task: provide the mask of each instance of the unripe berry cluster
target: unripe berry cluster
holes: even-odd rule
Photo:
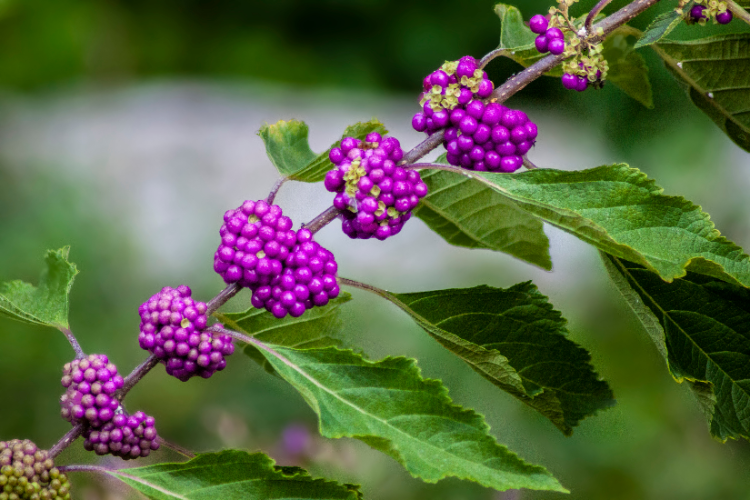
[[[535,15],[530,19],[529,26],[532,32],[538,35],[535,40],[535,47],[541,53],[550,53],[554,55],[559,55],[563,53],[566,47],[564,34],[558,27],[549,27],[549,21],[544,15]]]
[[[0,500],[70,500],[70,485],[65,474],[59,472],[46,450],[40,450],[32,441],[15,439],[7,442],[0,441]]]
[[[340,147],[334,148],[329,152],[329,158],[337,168],[328,172],[325,179],[325,186],[328,191],[337,193],[332,204],[342,212],[342,230],[351,238],[367,239],[373,237],[383,240],[400,232],[404,224],[411,216],[411,212],[428,192],[428,186],[422,182],[420,174],[414,170],[406,170],[395,165],[403,158],[403,151],[398,140],[392,137],[383,138],[377,133],[370,133],[364,142],[348,136],[342,140]]]
[[[299,229],[296,234],[297,243],[285,261],[282,275],[271,284],[254,289],[251,300],[252,304],[257,309],[265,308],[278,318],[283,318],[288,314],[294,317],[300,317],[306,310],[316,306],[324,306],[332,299],[338,296],[340,292],[336,277],[337,265],[333,254],[314,241],[312,232],[307,229]]]
[[[148,416],[143,412],[139,411],[129,417],[123,413],[119,413],[109,422],[102,427],[94,429],[88,427],[84,432],[84,448],[89,451],[94,451],[99,455],[111,454],[127,460],[148,456],[152,450],[157,450],[160,446],[156,429],[154,425],[155,421],[153,417]]]
[[[123,386],[123,379],[117,372],[116,366],[108,360],[107,356],[102,354],[93,354],[83,359],[73,361],[64,365],[61,383],[66,390],[60,401],[62,407],[61,416],[66,420],[74,424],[84,423],[97,428],[112,419],[120,403],[114,396],[115,392]]]
[[[183,381],[187,381],[192,377],[198,375],[204,378],[209,378],[217,371],[223,370],[227,364],[224,357],[233,354],[234,348],[231,337],[205,331],[207,324],[207,305],[202,302],[196,302],[191,297],[191,289],[184,284],[176,288],[165,287],[140,306],[139,311],[141,318],[139,341],[140,347],[154,354],[165,365],[167,373]]]
[[[471,102],[466,109],[456,109],[452,111],[450,119],[452,126],[445,130],[444,143],[447,153],[447,161],[453,165],[476,171],[513,172],[519,169],[523,164],[523,157],[535,144],[538,133],[537,127],[524,112],[510,109],[497,103],[485,104],[481,101],[477,100]]]
[[[466,56],[457,61],[447,62],[439,69],[427,76],[423,81],[424,90],[420,101],[423,111],[415,115],[412,120],[412,127],[419,132],[427,132],[429,136],[436,131],[449,126],[450,111],[459,108],[463,109],[471,102],[476,99],[484,99],[489,97],[494,89],[494,85],[480,68],[476,59],[471,56]]]

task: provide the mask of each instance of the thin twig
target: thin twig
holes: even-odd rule
[[[62,452],[66,448],[76,440],[83,432],[84,427],[83,424],[78,424],[69,430],[49,451],[50,458],[54,458]]]
[[[320,214],[307,224],[303,224],[302,227],[310,230],[314,234],[331,222],[337,218],[341,213],[341,211],[335,207],[331,206],[327,210]]]
[[[152,353],[148,358],[134,369],[129,375],[125,377],[123,387],[116,392],[115,396],[120,402],[130,390],[152,369],[159,363],[159,359]]]
[[[167,440],[160,436],[158,436],[158,441],[160,445],[170,449],[190,459],[195,458],[196,454],[189,450],[181,446],[171,442]]]
[[[732,12],[733,15],[748,24],[750,24],[750,13],[739,5],[733,0],[726,0],[728,10]]]
[[[479,63],[479,68],[484,69],[488,63],[495,59],[495,58],[507,55],[508,52],[507,49],[501,48],[503,49],[496,49],[488,53],[483,57]]]
[[[444,139],[444,130],[440,130],[427,138],[421,143],[405,154],[400,164],[407,164],[415,162],[423,157],[442,143]]]
[[[215,297],[207,303],[207,309],[206,314],[210,315],[217,310],[240,291],[241,287],[236,283],[234,283],[229,285],[224,289]]]
[[[337,280],[340,284],[345,286],[349,286],[370,292],[382,297],[386,298],[390,298],[387,291],[371,285],[342,277],[338,277]]]
[[[251,343],[252,337],[236,331],[227,329],[222,327],[218,327],[217,325],[213,325],[206,330],[213,332],[226,335],[245,343]]]
[[[523,156],[523,166],[527,168],[528,169],[538,169],[541,168],[537,166],[532,162],[525,156]]]
[[[75,336],[69,328],[59,327],[60,331],[64,334],[74,351],[76,355],[76,359],[82,359],[86,356]]]
[[[273,204],[273,202],[278,192],[281,187],[288,179],[287,177],[283,177],[277,181],[274,185],[271,191],[268,196],[267,201],[268,204]]]
[[[597,15],[601,12],[601,10],[609,4],[613,0],[600,0],[589,13],[586,19],[584,24],[587,34],[591,33],[592,24]]]

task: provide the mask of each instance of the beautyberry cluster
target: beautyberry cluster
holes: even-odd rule
[[[167,373],[185,382],[195,375],[207,378],[226,367],[225,357],[235,352],[231,337],[206,331],[207,323],[207,305],[202,302],[196,302],[191,297],[191,289],[184,284],[175,288],[165,287],[140,306],[139,311],[141,318],[139,341],[140,347],[154,354],[165,365]]]
[[[465,110],[457,109],[451,113],[451,121],[453,125],[446,130],[444,136],[444,143],[447,153],[447,161],[452,165],[478,171],[513,172],[519,169],[523,164],[523,157],[535,144],[538,133],[537,127],[524,112],[510,109],[497,103],[484,104],[482,101],[476,100],[470,103]]]
[[[479,63],[471,56],[466,56],[456,61],[446,62],[437,70],[426,77],[423,81],[424,90],[420,101],[423,111],[415,115],[412,120],[412,127],[419,132],[427,132],[429,136],[436,131],[449,126],[451,116],[450,112],[455,109],[463,109],[475,99],[484,99],[489,97],[494,89],[493,83],[479,67]]]
[[[726,2],[711,0],[695,0],[695,5],[688,11],[686,20],[689,24],[696,23],[703,25],[710,19],[714,19],[716,23],[724,25],[730,23],[733,19],[733,13],[727,7]],[[679,3],[679,9],[683,7],[684,0]]]
[[[123,386],[123,378],[118,374],[116,366],[108,360],[107,356],[102,354],[93,354],[83,359],[73,361],[64,365],[61,383],[66,390],[60,401],[62,407],[61,412],[62,417],[73,424],[84,423],[93,427],[100,427],[113,418],[115,411],[119,406],[119,402],[114,396],[115,392]]]
[[[282,275],[271,284],[254,289],[251,300],[252,304],[257,309],[265,308],[278,318],[283,318],[288,314],[294,317],[300,317],[306,310],[316,306],[324,306],[332,299],[338,296],[340,292],[336,277],[337,265],[333,254],[314,241],[312,231],[300,228],[297,232],[297,243],[285,261]]]
[[[411,212],[428,192],[428,186],[422,182],[420,174],[414,170],[406,170],[395,165],[403,158],[403,151],[398,140],[392,137],[383,138],[379,133],[373,132],[367,136],[364,142],[355,138],[347,137],[342,140],[340,147],[334,148],[329,152],[329,158],[337,168],[328,172],[325,179],[325,186],[328,191],[337,193],[332,204],[342,212],[342,230],[351,238],[367,239],[373,237],[383,240],[400,232],[404,224],[411,216]]]
[[[15,439],[6,442],[0,440],[0,500],[70,500],[70,485],[66,475],[58,471],[46,450],[40,450],[32,441]]]
[[[564,34],[558,27],[549,27],[549,21],[544,15],[535,15],[530,19],[529,26],[532,32],[538,35],[535,40],[535,47],[541,53],[550,53],[554,55],[559,55],[563,53],[566,47]]]
[[[94,451],[99,455],[111,454],[127,460],[148,456],[152,450],[157,450],[160,446],[156,429],[154,425],[155,419],[140,411],[130,416],[123,413],[116,414],[112,420],[100,428],[87,428],[84,432],[84,448],[89,451]]]

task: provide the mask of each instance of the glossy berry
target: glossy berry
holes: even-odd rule
[[[118,374],[116,366],[108,360],[107,356],[102,354],[92,354],[81,360],[75,360],[64,365],[61,383],[67,390],[60,400],[62,417],[73,424],[85,423],[92,426],[100,426],[112,419],[120,403],[114,396],[117,390],[123,386],[123,378]]]
[[[324,306],[332,299],[338,296],[340,292],[337,280],[337,265],[333,254],[314,241],[312,233],[307,229],[300,229],[297,233],[297,243],[285,262],[283,274],[269,286],[260,287],[254,291],[251,300],[253,306],[258,309],[264,308],[278,318],[283,318],[288,314],[294,317],[299,317],[308,309],[317,306]]]
[[[563,39],[553,38],[555,39],[550,40],[548,44],[548,49],[550,53],[554,55],[558,55],[562,54],[565,50],[565,43]]]
[[[529,26],[532,32],[538,35],[544,34],[547,31],[549,23],[548,19],[542,15],[536,15],[531,18],[529,22]]]
[[[727,10],[726,11],[718,13],[715,18],[718,23],[724,25],[729,24],[733,19],[733,14],[731,11]]]
[[[403,157],[403,152],[397,139],[390,137],[384,138],[370,134],[365,142],[350,138],[353,144],[343,160],[337,162],[338,155],[335,151],[344,147],[334,148],[328,156],[337,168],[328,172],[324,183],[327,190],[336,194],[332,205],[342,211],[342,230],[352,238],[367,239],[373,237],[383,240],[400,232],[403,225],[411,216],[412,211],[429,190],[418,172],[401,168],[396,165]],[[466,129],[477,130],[478,121],[461,109],[459,124]],[[457,128],[453,126],[445,131],[454,130],[450,133],[457,134]],[[473,141],[468,149],[474,146]]]
[[[0,440],[0,497],[4,500],[16,499],[31,500],[70,500],[70,485],[67,476],[54,467],[54,463],[47,450],[40,450],[32,441],[15,439],[6,442]]]
[[[535,48],[541,53],[550,53],[554,55],[561,55],[565,50],[565,41],[563,32],[558,28],[548,28],[548,22],[545,17],[538,15],[533,17],[529,24],[533,32],[538,34],[535,40]],[[544,20],[543,23],[538,19]],[[544,26],[543,30],[540,28]],[[536,19],[538,20],[532,23]]]
[[[698,20],[707,19],[706,15],[704,13],[704,9],[705,11],[706,7],[702,5],[696,5],[691,8],[691,9],[689,14],[692,19],[698,21]]]
[[[444,129],[450,124],[460,120],[463,116],[457,117],[454,113],[462,110],[475,99],[486,99],[491,95],[494,89],[494,85],[488,78],[485,72],[480,69],[478,61],[470,56],[465,56],[457,61],[447,62],[437,70],[426,77],[423,82],[424,91],[420,98],[421,111],[412,117],[412,127],[419,132],[425,132],[429,135],[439,130]]]
[[[87,428],[84,432],[84,448],[89,451],[94,451],[99,455],[111,454],[126,460],[149,456],[150,452],[159,448],[158,434],[154,425],[155,421],[153,417],[148,416],[143,412],[139,411],[130,416],[121,411],[109,422],[100,428]]]
[[[139,314],[141,318],[139,341],[140,346],[156,356],[166,368],[167,373],[185,382],[196,375],[209,379],[216,371],[222,371],[226,365],[225,357],[235,352],[231,337],[207,331],[207,305],[202,302],[196,302],[191,297],[191,289],[184,285],[176,288],[165,287],[139,307]]]
[[[270,205],[264,200],[254,201],[248,200],[236,209],[227,211],[224,215],[225,224],[220,227],[221,242],[214,256],[214,270],[221,275],[226,283],[237,283],[241,286],[249,288],[266,285],[281,274],[283,261],[296,240],[292,221],[283,215],[281,208],[276,205]]]

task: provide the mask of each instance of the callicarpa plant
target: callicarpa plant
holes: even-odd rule
[[[125,406],[126,394],[155,367],[188,384],[215,377],[237,356],[237,348],[296,389],[318,416],[320,433],[327,438],[353,437],[392,457],[414,477],[430,483],[453,476],[500,491],[522,488],[566,493],[565,481],[497,442],[480,413],[454,405],[441,381],[423,378],[414,359],[393,356],[376,362],[332,335],[331,321],[351,298],[346,288],[364,289],[396,305],[441,345],[497,387],[542,414],[565,435],[570,435],[581,420],[614,405],[613,392],[595,371],[588,352],[568,338],[565,319],[530,281],[504,289],[487,286],[403,293],[391,292],[341,276],[353,271],[338,267],[335,254],[348,248],[324,249],[315,234],[335,220],[346,235],[375,244],[409,230],[411,218],[419,218],[452,245],[505,252],[535,266],[552,269],[542,222],[558,227],[596,247],[610,276],[653,339],[676,382],[685,381],[708,417],[710,433],[719,440],[750,438],[750,256],[718,232],[705,212],[685,198],[662,195],[662,189],[642,172],[621,163],[572,172],[536,167],[529,157],[545,134],[523,110],[511,109],[503,103],[542,75],[561,79],[563,87],[592,94],[609,82],[647,106],[653,104],[647,69],[636,48],[654,49],[697,107],[708,115],[738,146],[750,152],[750,34],[725,34],[686,42],[670,40],[667,35],[682,21],[699,31],[707,23],[750,22],[747,2],[679,0],[642,33],[626,24],[659,1],[636,0],[605,16],[608,0],[601,0],[590,12],[575,12],[575,0],[559,0],[558,4],[526,21],[516,7],[499,3],[494,10],[501,20],[500,47],[479,59],[469,55],[443,64],[414,85],[413,129],[428,136],[409,152],[376,120],[351,125],[329,150],[317,155],[309,148],[307,124],[291,119],[262,127],[258,134],[281,177],[266,199],[247,200],[227,211],[214,227],[196,228],[217,241],[212,267],[227,286],[210,300],[194,296],[188,285],[169,282],[132,312],[133,336],[147,359],[126,375],[104,353],[86,354],[68,325],[68,296],[78,269],[68,261],[69,247],[49,252],[38,286],[11,280],[0,287],[0,312],[15,320],[58,328],[72,345],[75,357],[61,368],[60,414],[72,427],[46,451],[23,435],[0,443],[0,500],[73,498],[68,477],[73,473],[99,473],[118,478],[150,499],[242,498],[351,499],[366,497],[359,486],[312,477],[303,469],[277,466],[265,453],[236,450],[195,454],[158,437],[159,417]],[[188,461],[129,468],[54,463],[60,452],[81,436],[88,451],[129,460],[158,455],[165,446],[183,453]],[[286,181],[317,183],[331,207],[303,224],[288,218],[273,198]],[[526,68],[503,82],[492,82],[483,68],[497,57],[509,57]],[[223,313],[221,307],[244,288],[251,294],[251,307],[242,313]],[[433,149],[444,153],[435,163],[419,161]],[[206,273],[210,272],[211,256],[205,255]]]

